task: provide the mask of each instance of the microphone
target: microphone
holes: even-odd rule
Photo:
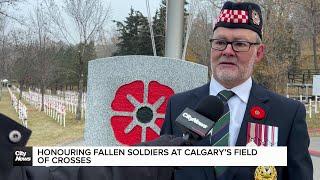
[[[186,141],[191,140],[198,140],[203,138],[206,137],[215,124],[223,114],[224,108],[223,102],[218,98],[218,97],[210,95],[200,101],[195,110],[193,110],[187,107],[184,110],[177,118],[175,122],[181,129],[183,133],[183,137]]]

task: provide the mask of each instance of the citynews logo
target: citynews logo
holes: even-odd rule
[[[32,166],[32,147],[15,147],[13,151],[13,166]]]
[[[187,113],[183,113],[183,118],[184,116],[187,120],[192,122],[205,129],[208,127],[207,125],[203,123],[198,119],[193,117],[189,114]]]

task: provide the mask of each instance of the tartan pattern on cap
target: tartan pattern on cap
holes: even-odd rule
[[[222,10],[218,18],[217,22],[221,22],[219,21],[230,23],[247,23],[249,22],[248,11],[240,10],[235,10],[226,9]]]

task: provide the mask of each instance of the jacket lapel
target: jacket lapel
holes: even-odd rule
[[[269,98],[268,93],[264,88],[257,84],[253,81],[252,87],[251,89],[249,98],[245,113],[238,136],[236,144],[236,146],[246,146],[247,142],[247,124],[250,122],[262,124],[267,124],[269,117],[269,113],[268,113],[270,108],[268,104]],[[258,106],[265,110],[266,114],[264,119],[259,120],[255,119],[251,116],[250,111],[253,106]],[[225,173],[228,173],[230,178],[227,179],[236,179],[236,174],[240,168],[241,167],[231,167],[226,171],[229,171]]]
[[[193,92],[193,96],[194,94],[197,98],[198,102],[203,98],[209,95],[209,89],[210,83],[206,83],[206,84],[198,88],[194,91]]]
[[[250,122],[262,124],[266,124],[268,120],[269,113],[268,113],[270,108],[268,105],[269,98],[266,90],[259,85],[258,85],[254,82],[253,82],[248,102],[245,113],[238,136],[236,144],[236,146],[246,146],[247,136],[247,124]],[[264,110],[265,110],[266,115],[264,119],[258,120],[253,118],[250,113],[251,108],[253,107],[256,106],[260,107]]]

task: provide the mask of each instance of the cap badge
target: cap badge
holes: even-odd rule
[[[260,24],[260,18],[258,12],[257,13],[254,9],[252,12],[252,19],[254,24],[259,26]]]

